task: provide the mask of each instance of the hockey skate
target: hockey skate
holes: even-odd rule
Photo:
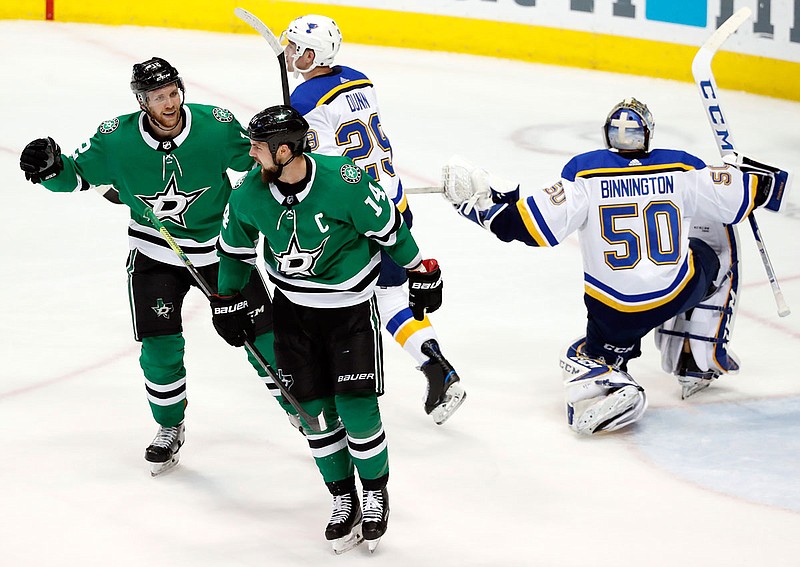
[[[373,553],[377,547],[388,526],[389,506],[388,493],[386,487],[379,490],[363,490],[363,514],[362,531],[363,537],[367,542],[370,553]]]
[[[347,552],[362,543],[364,539],[361,530],[362,512],[358,500],[357,492],[355,490],[348,494],[333,496],[332,514],[325,531],[325,538],[331,542],[334,553],[338,555]]]
[[[422,344],[421,349],[422,353],[429,357],[429,361],[425,362],[420,368],[427,378],[428,384],[425,405],[425,412],[431,416],[436,424],[441,425],[462,405],[466,398],[466,393],[455,370],[443,356],[436,340],[431,339]]]
[[[678,365],[677,372],[677,379],[681,387],[682,392],[681,399],[686,399],[698,392],[707,388],[711,385],[712,381],[718,378],[721,374],[712,370],[706,371],[702,371],[695,362],[691,352],[682,352]]]
[[[627,413],[636,409],[640,399],[640,389],[633,385],[627,385],[605,396],[599,401],[585,410],[576,421],[573,428],[578,434],[591,435],[598,431],[602,431],[613,421],[621,421]]]
[[[156,436],[153,441],[146,449],[145,458],[151,465],[151,476],[155,477],[175,467],[179,461],[179,451],[184,442],[185,437],[184,428],[184,423],[182,422],[174,427],[166,427],[160,426]]]

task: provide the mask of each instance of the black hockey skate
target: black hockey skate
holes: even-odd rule
[[[147,448],[145,454],[145,459],[151,463],[151,476],[156,476],[171,469],[177,465],[179,461],[179,451],[184,442],[185,437],[184,430],[184,423],[182,422],[174,427],[160,427],[154,440]]]
[[[363,490],[363,515],[362,530],[363,538],[367,541],[370,553],[375,551],[381,538],[387,530],[389,513],[389,502],[387,489],[385,487],[378,490]]]
[[[436,340],[430,339],[422,344],[421,349],[422,353],[429,357],[429,361],[423,364],[420,368],[427,378],[428,386],[425,404],[425,410],[427,414],[431,415],[435,423],[441,425],[458,409],[465,400],[466,393],[462,386],[458,375],[452,366],[443,356]]]
[[[680,356],[676,372],[678,381],[682,390],[682,399],[685,399],[704,389],[708,388],[714,380],[718,378],[721,374],[712,370],[702,371],[697,365],[692,354],[684,350]]]
[[[331,541],[334,553],[338,555],[350,550],[363,542],[361,530],[362,512],[359,504],[357,492],[354,490],[348,494],[333,496],[332,514],[325,531],[325,536],[327,540]]]

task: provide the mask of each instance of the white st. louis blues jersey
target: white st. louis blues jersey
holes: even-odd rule
[[[340,155],[348,157],[377,181],[402,213],[407,209],[407,203],[399,177],[395,174],[392,164],[392,151],[390,142],[383,132],[378,106],[373,84],[363,73],[348,67],[338,65],[331,68],[331,73],[314,77],[299,84],[291,94],[291,105],[305,117],[310,127],[308,137],[311,152],[327,155]]]
[[[599,150],[575,156],[563,169],[560,181],[512,204],[492,216],[488,228],[503,240],[520,240],[532,246],[555,246],[578,230],[582,251],[586,294],[619,311],[634,312],[655,308],[674,298],[686,285],[694,273],[689,245],[689,231],[693,217],[730,224],[737,223],[746,217],[753,207],[757,179],[731,167],[708,167],[699,159],[683,151],[656,150],[633,159],[608,150]]]

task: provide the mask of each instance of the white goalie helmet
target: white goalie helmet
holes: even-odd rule
[[[623,151],[643,151],[648,152],[650,148],[650,142],[654,135],[655,123],[651,113],[645,104],[631,97],[624,100],[613,107],[606,119],[603,129],[604,140],[607,148]]]
[[[310,68],[303,71],[308,71],[318,66],[331,66],[341,46],[342,40],[342,34],[335,21],[327,17],[313,14],[295,18],[281,35],[281,41],[289,41],[294,43],[297,47],[292,64],[309,49],[314,51],[315,55],[314,62]]]

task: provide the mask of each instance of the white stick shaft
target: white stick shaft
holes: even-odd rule
[[[718,95],[718,89],[711,66],[712,60],[719,48],[752,14],[749,8],[743,7],[722,24],[700,48],[692,63],[692,73],[700,92],[706,115],[717,145],[720,155],[724,156],[736,151],[730,126],[723,112]],[[775,300],[779,316],[784,317],[791,313],[781,290],[754,214],[752,212],[748,218]]]
[[[404,188],[405,194],[420,194],[441,193],[445,192],[443,188],[439,186],[433,187],[416,187]]]

